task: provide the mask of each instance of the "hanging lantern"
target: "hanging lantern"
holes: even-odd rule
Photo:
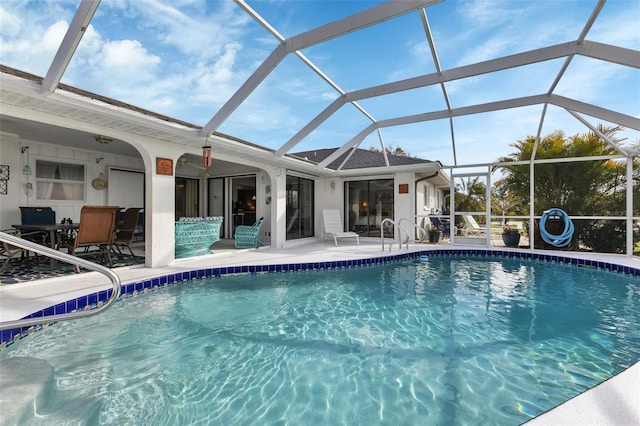
[[[207,145],[209,144],[207,143],[208,144],[202,147],[203,151],[202,158],[202,165],[203,169],[206,169],[211,166],[212,161],[211,154],[211,146]]]

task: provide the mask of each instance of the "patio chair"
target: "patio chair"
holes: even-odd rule
[[[255,248],[266,245],[258,238],[260,229],[265,218],[261,217],[254,224],[250,226],[244,225],[240,225],[236,227],[234,236],[235,244],[235,248]]]
[[[26,225],[50,225],[56,223],[56,212],[50,207],[21,206],[19,207],[21,214],[21,224]],[[43,244],[49,243],[49,233],[44,231],[34,231],[27,234],[23,234],[23,238],[36,243]]]
[[[432,225],[437,227],[439,229],[438,230],[442,231],[443,238],[450,238],[450,224],[449,220],[444,220],[434,216],[429,216],[429,219]]]
[[[472,215],[468,214],[463,214],[462,216],[465,224],[462,230],[463,234],[466,235],[472,234],[470,235],[485,234],[485,229],[479,226],[479,225],[473,217]]]
[[[334,238],[335,245],[338,246],[338,240],[344,238],[356,238],[357,243],[359,246],[359,236],[357,233],[350,231],[344,231],[344,227],[342,221],[339,210],[335,209],[323,209],[324,229],[324,233],[322,234],[321,241],[324,239],[324,234]]]
[[[132,257],[136,257],[132,250],[131,246],[137,229],[139,217],[139,212],[143,209],[139,208],[127,208],[124,213],[124,217],[122,221],[118,223],[115,230],[115,234],[112,245],[113,251],[121,255],[122,255],[122,249],[126,246]]]
[[[2,242],[2,245],[0,245],[0,255],[4,256],[5,260],[0,270],[4,270],[9,264],[11,260],[18,255],[22,256],[21,257],[21,263],[28,254],[29,250],[10,244],[6,242]],[[39,232],[27,233],[22,233],[14,228],[8,228],[0,231],[1,232],[17,237],[22,238],[27,240],[31,237],[40,234]],[[36,261],[36,264],[39,264],[37,253],[35,257]]]
[[[110,255],[111,248],[113,241],[116,221],[120,208],[115,206],[84,206],[81,211],[80,220],[78,231],[73,241],[67,242],[60,245],[61,248],[66,248],[71,255],[79,256],[84,255],[98,255],[98,262],[106,258],[108,265],[113,267]],[[95,246],[98,250],[88,251],[88,249]],[[83,253],[78,253],[80,248],[86,249]],[[76,272],[80,272],[79,266],[75,265]]]

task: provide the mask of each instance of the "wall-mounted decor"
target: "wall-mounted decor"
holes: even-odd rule
[[[165,175],[172,176],[173,174],[173,160],[171,159],[157,157],[156,160],[156,173],[160,175]]]
[[[408,194],[409,192],[409,185],[407,184],[399,184],[398,189],[399,187],[399,193],[402,194]]]
[[[8,182],[10,175],[10,166],[8,165],[0,165],[0,195],[6,195],[8,192]]]

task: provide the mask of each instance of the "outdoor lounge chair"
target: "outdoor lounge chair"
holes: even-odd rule
[[[359,236],[357,233],[350,231],[345,231],[342,222],[339,210],[335,209],[323,209],[324,229],[321,240],[322,241],[325,235],[333,237],[336,246],[338,246],[338,240],[344,238],[356,238],[357,243],[359,246]]]
[[[240,225],[236,227],[234,236],[236,248],[256,248],[265,245],[259,238],[259,234],[264,218],[260,217],[254,224],[250,226],[244,225]]]
[[[465,235],[485,234],[485,229],[479,226],[479,225],[473,217],[472,215],[468,214],[463,214],[462,216],[465,223],[464,227],[462,229],[463,234]]]

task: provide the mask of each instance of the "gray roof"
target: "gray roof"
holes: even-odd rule
[[[382,152],[362,149],[355,149],[353,153],[348,159],[341,169],[346,170],[364,168],[386,167],[386,163]],[[316,163],[320,163],[340,148],[328,148],[326,149],[320,149],[295,153],[290,155],[297,157]],[[398,155],[387,153],[387,157],[389,162],[389,166],[397,166],[434,163],[433,161],[404,155]],[[348,151],[341,155],[327,166],[330,169],[337,170],[352,151]]]

